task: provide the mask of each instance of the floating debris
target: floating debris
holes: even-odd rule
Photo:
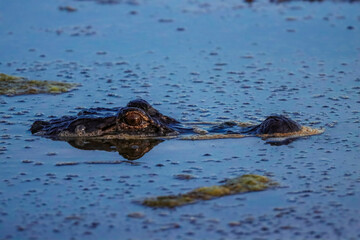
[[[68,83],[53,81],[47,81],[31,80],[21,77],[13,76],[1,73],[0,74],[0,95],[15,96],[15,95],[38,94],[44,93],[53,94],[57,94],[67,92],[72,90],[78,85],[73,83]]]
[[[76,162],[58,162],[60,163],[56,163],[55,166],[68,166],[77,165],[80,163]]]
[[[148,198],[142,201],[142,205],[151,207],[164,208],[172,208],[188,204],[191,204],[203,200],[209,200],[220,197],[230,195],[249,192],[257,191],[261,191],[269,188],[278,184],[274,182],[268,178],[264,176],[250,174],[248,175],[243,175],[239,177],[232,179],[225,180],[225,184],[221,185],[217,185],[208,187],[201,187],[184,194],[161,196],[153,198]]]
[[[33,163],[33,161],[29,160],[22,160],[22,163]]]
[[[60,6],[57,8],[61,11],[72,12],[76,12],[77,10],[77,8],[70,6]]]
[[[137,218],[138,219],[146,217],[145,216],[145,214],[141,212],[131,212],[133,213],[129,213],[127,216],[127,217],[132,218]]]
[[[180,180],[189,180],[197,178],[196,176],[188,174],[178,174],[173,176],[175,177],[173,178]]]

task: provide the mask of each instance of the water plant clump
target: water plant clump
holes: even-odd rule
[[[270,187],[277,185],[277,183],[273,182],[268,178],[264,176],[251,174],[247,174],[236,178],[226,180],[224,184],[197,188],[187,193],[175,195],[161,196],[152,198],[148,198],[142,201],[142,205],[159,208],[172,208],[184,205],[193,203],[204,200],[209,200],[220,197],[236,194],[257,191],[262,191],[267,189]]]
[[[4,95],[13,96],[17,95],[36,94],[44,93],[53,94],[57,94],[67,92],[72,90],[78,85],[73,83],[67,83],[55,81],[49,81],[31,80],[21,77],[13,76],[1,73],[0,74],[0,95]]]

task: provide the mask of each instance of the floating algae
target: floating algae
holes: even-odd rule
[[[0,95],[6,95],[10,96],[30,94],[35,94],[46,93],[55,94],[67,92],[72,90],[78,85],[73,83],[66,83],[54,81],[45,81],[31,80],[21,77],[12,76],[0,73]]]
[[[151,207],[166,208],[171,208],[184,205],[194,203],[203,200],[208,200],[224,196],[242,193],[257,191],[261,191],[266,189],[277,184],[268,178],[264,176],[256,175],[248,174],[250,175],[243,175],[239,177],[232,179],[226,180],[223,185],[218,185],[207,187],[201,187],[184,194],[161,196],[153,198],[148,198],[142,201],[143,205]]]

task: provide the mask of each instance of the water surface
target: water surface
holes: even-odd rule
[[[360,239],[359,201],[360,167],[359,159],[360,27],[360,6],[358,2],[336,1],[311,2],[299,1],[276,3],[257,1],[250,4],[239,1],[116,1],[112,4],[103,4],[99,1],[58,0],[54,1],[0,1],[0,72],[34,79],[74,82],[82,84],[76,91],[58,95],[28,95],[12,97],[0,96],[0,162],[1,166],[0,197],[0,239],[272,239]],[[160,142],[138,159],[130,160],[114,149],[107,151],[100,149],[86,150],[73,147],[66,142],[32,136],[28,130],[34,120],[75,114],[85,107],[122,107],[130,100],[140,97],[146,99],[163,113],[182,121],[217,121],[234,120],[257,123],[272,113],[285,114],[304,125],[326,129],[325,133],[295,141],[287,145],[271,146],[259,138],[189,141],[170,139]],[[281,187],[262,192],[230,196],[173,209],[153,209],[142,206],[136,202],[147,197],[182,193],[201,186],[218,185],[220,181],[243,174],[258,174],[268,176],[280,183]],[[176,179],[177,174],[189,174],[196,178],[188,180]],[[58,9],[65,6],[76,8],[73,12]],[[91,162],[117,162],[119,164],[87,164]],[[79,164],[59,167],[62,162],[74,162]]]

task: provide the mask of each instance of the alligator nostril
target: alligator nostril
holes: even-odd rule
[[[126,123],[131,126],[136,126],[141,125],[142,121],[142,117],[139,114],[135,113],[130,113],[126,115],[125,120]]]

